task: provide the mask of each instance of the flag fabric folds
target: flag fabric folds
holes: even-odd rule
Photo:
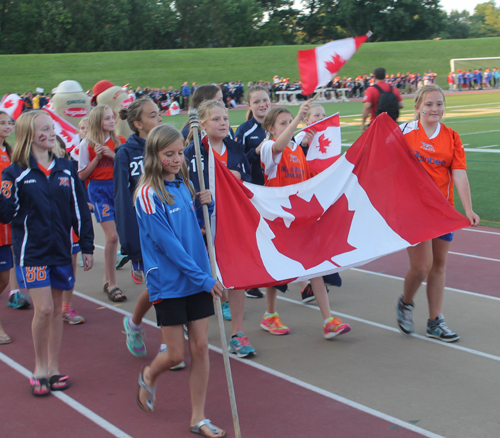
[[[306,158],[308,162],[309,169],[312,175],[316,175],[324,170],[336,161],[341,156],[341,132],[339,114],[337,113],[320,121],[310,125],[303,129],[304,132],[317,131],[309,145]]]
[[[216,202],[212,225],[219,278],[225,287],[238,289],[279,284],[317,277],[361,265],[382,256],[470,225],[468,220],[451,206],[413,155],[398,126],[385,114],[381,114],[356,142],[331,166],[313,178],[299,184],[283,187],[265,187],[240,182],[218,160],[214,160],[214,185],[210,186]]]
[[[78,130],[71,124],[65,120],[56,113],[51,109],[46,106],[42,109],[51,117],[53,121],[56,134],[61,137],[64,142],[66,146],[66,150],[69,154],[79,145],[80,141]]]
[[[20,96],[16,94],[6,94],[0,102],[0,110],[8,114],[12,119],[16,120],[21,114],[23,110],[24,106],[24,102]]]
[[[371,31],[363,36],[332,41],[324,45],[308,50],[298,51],[298,67],[302,85],[303,95],[309,95],[313,94],[316,88],[326,86],[358,49],[371,35]]]

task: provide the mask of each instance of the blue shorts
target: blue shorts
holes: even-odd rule
[[[55,289],[66,290],[73,290],[75,281],[72,263],[65,266],[39,266],[33,267],[25,266],[21,267],[16,265],[16,275],[20,290],[21,289],[28,289],[39,288],[49,286]]]
[[[144,271],[144,265],[143,260],[136,260],[138,261],[132,260],[131,263],[132,263],[132,267],[134,271]]]
[[[88,190],[89,200],[94,206],[94,212],[97,222],[103,222],[115,220],[114,197],[114,187],[113,180],[107,180],[103,181],[99,180],[89,180]]]
[[[438,237],[438,238],[443,240],[449,242],[453,241],[454,233],[455,232],[451,232],[451,233],[446,234]]]
[[[72,254],[77,254],[82,251],[81,250],[79,243],[77,242],[78,243],[73,243],[72,246]]]
[[[10,270],[13,266],[13,257],[12,252],[11,245],[3,245],[5,246],[0,246],[0,271],[6,271]]]

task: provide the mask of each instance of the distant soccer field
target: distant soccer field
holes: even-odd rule
[[[459,133],[465,146],[468,166],[468,175],[470,182],[474,209],[480,216],[482,225],[500,228],[500,91],[491,93],[451,94],[446,97],[447,108],[444,123]],[[341,121],[343,152],[360,136],[361,111],[362,102],[346,102],[348,103],[324,104],[327,116],[339,111]],[[245,121],[246,110],[229,110],[230,122],[234,129]],[[405,106],[401,113],[400,122],[413,120],[413,98],[404,98]],[[186,115],[163,118],[165,122],[181,128],[186,120]],[[455,196],[457,209],[464,212],[457,194]],[[298,107],[290,106],[292,113],[296,114]]]

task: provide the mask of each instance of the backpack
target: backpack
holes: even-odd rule
[[[385,92],[377,85],[375,84],[373,85],[380,93],[380,95],[377,104],[376,113],[375,113],[377,117],[380,114],[385,112],[395,121],[397,121],[399,114],[399,102],[397,97],[393,91],[393,87],[391,86],[389,91]]]

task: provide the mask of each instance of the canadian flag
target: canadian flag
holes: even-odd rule
[[[303,95],[312,95],[317,87],[322,87],[328,84],[334,76],[354,54],[358,49],[373,33],[369,32],[366,35],[357,37],[333,41],[310,50],[298,51],[298,66],[301,79]]]
[[[469,221],[452,207],[436,186],[410,150],[398,126],[386,114],[382,114],[346,153],[331,166],[315,177],[298,184],[281,187],[265,187],[240,182],[217,160],[213,160],[215,178],[210,183],[216,207],[212,220],[217,267],[219,278],[225,287],[239,289],[298,281],[337,272],[363,264],[382,256],[470,225]]]
[[[51,117],[53,121],[56,134],[62,138],[65,143],[66,147],[66,151],[70,154],[74,148],[78,146],[80,142],[80,138],[77,130],[74,126],[62,118],[56,113],[51,109],[46,106],[42,109]]]
[[[176,115],[180,113],[180,107],[178,102],[177,101],[173,101],[175,102],[172,102],[167,112],[166,113],[167,116],[172,115]]]
[[[323,171],[337,160],[341,154],[341,132],[339,114],[337,113],[320,121],[310,125],[303,129],[302,132],[316,132],[310,144],[306,157],[311,175],[313,176]]]
[[[23,110],[24,106],[24,102],[20,96],[16,94],[6,94],[0,102],[0,110],[6,112],[11,118],[16,120],[21,114]]]

